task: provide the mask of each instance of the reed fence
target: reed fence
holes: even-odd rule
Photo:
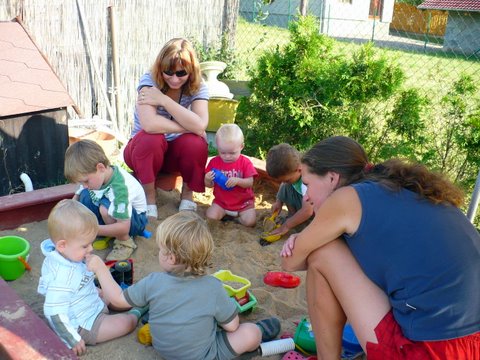
[[[232,5],[238,5],[238,1],[220,0],[181,0],[169,1],[147,0],[9,0],[0,5],[0,21],[9,21],[17,17],[21,20],[64,84],[82,113],[72,117],[90,118],[97,114],[101,119],[114,120],[120,138],[128,138],[130,132],[136,96],[136,87],[139,77],[150,68],[158,52],[166,41],[174,37],[186,37],[200,44],[208,44],[219,39],[226,26],[236,24],[236,12]]]

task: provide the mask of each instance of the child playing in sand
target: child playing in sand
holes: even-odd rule
[[[114,304],[121,307],[132,306],[149,306],[149,322],[153,345],[163,359],[232,359],[243,353],[253,351],[258,347],[261,341],[269,341],[276,337],[280,331],[280,321],[276,318],[269,318],[255,323],[240,323],[236,305],[227,294],[219,280],[212,276],[204,276],[214,248],[213,239],[205,221],[196,212],[184,211],[169,217],[158,226],[155,237],[159,250],[159,262],[162,272],[154,272],[123,291],[113,279],[108,269],[98,256],[93,255],[88,258],[87,263],[89,269],[95,272],[104,292],[111,298]]]
[[[218,220],[222,219],[226,215],[239,218],[239,222],[243,225],[253,227],[256,222],[255,202],[253,188],[254,177],[258,175],[256,170],[251,161],[245,156],[241,154],[244,144],[244,139],[242,131],[236,124],[224,124],[218,130],[216,134],[216,144],[219,155],[213,157],[207,165],[205,177],[205,186],[213,188],[214,199],[212,205],[207,209],[206,214],[207,218]],[[218,174],[215,182],[215,168],[228,178],[223,189],[218,183]]]
[[[42,266],[38,288],[38,292],[45,296],[44,308],[44,314],[52,328],[68,347],[72,349],[77,356],[86,353],[86,345],[93,345],[126,335],[135,329],[139,319],[145,311],[144,309],[131,309],[129,312],[109,315],[105,302],[100,298],[98,289],[94,285],[95,273],[88,271],[84,261],[85,257],[92,251],[92,244],[97,234],[98,224],[96,217],[90,210],[76,200],[61,200],[52,210],[48,219],[48,230],[52,241],[55,246],[48,252]],[[128,309],[132,307],[128,305],[122,309]]]
[[[279,190],[277,194],[276,200],[271,209],[272,213],[280,213],[284,204],[287,206],[288,212],[287,218],[282,225],[271,232],[271,235],[279,235],[284,234],[293,228],[305,222],[311,218],[313,214],[313,208],[311,204],[303,200],[303,185],[301,175],[301,165],[299,152],[293,147],[285,142],[274,146],[268,151],[266,161],[266,170],[269,176],[281,182]]]
[[[79,201],[90,209],[96,216],[100,225],[98,232],[99,236],[115,237],[113,249],[107,256],[106,260],[123,260],[129,258],[137,246],[132,237],[142,234],[147,223],[146,209],[147,207],[145,193],[139,182],[125,170],[117,166],[111,166],[109,160],[100,145],[90,140],[82,140],[69,146],[66,150],[64,172],[66,178],[70,181],[80,183],[80,187],[73,198]]]

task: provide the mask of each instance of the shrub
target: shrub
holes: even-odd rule
[[[301,150],[305,150],[321,139],[336,134],[351,136],[366,145],[374,142],[374,135],[379,134],[378,121],[371,116],[369,109],[380,101],[389,101],[403,82],[403,72],[386,57],[378,54],[372,44],[367,43],[351,56],[338,52],[335,40],[318,33],[318,22],[314,17],[308,16],[291,23],[289,27],[291,40],[285,47],[266,52],[259,58],[257,67],[252,70],[250,84],[252,95],[248,98],[243,98],[237,112],[237,121],[244,130],[246,138],[246,152],[252,155],[262,157],[270,147],[280,142],[295,144]]]

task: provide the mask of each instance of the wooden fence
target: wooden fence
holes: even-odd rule
[[[390,25],[390,29],[412,33],[425,34],[444,37],[445,33],[448,15],[448,11],[432,10],[419,10],[417,7],[403,3],[395,3],[392,21]]]
[[[18,16],[37,44],[47,58],[81,111],[81,117],[88,118],[97,115],[104,119],[115,120],[120,134],[125,138],[129,137],[136,97],[136,86],[139,78],[151,65],[160,49],[167,40],[174,37],[186,37],[200,44],[205,45],[218,42],[224,30],[234,39],[235,34],[231,24],[237,24],[238,0],[179,0],[169,1],[147,0],[10,0],[0,6],[0,21],[9,21]]]

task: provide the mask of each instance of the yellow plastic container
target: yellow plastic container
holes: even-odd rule
[[[248,289],[251,285],[251,283],[248,279],[235,275],[228,270],[220,270],[212,275],[222,281],[224,287],[230,297],[235,296],[238,300],[245,296]],[[238,288],[234,288],[225,282],[232,282],[244,284],[244,285]]]
[[[208,104],[209,118],[209,122],[206,131],[209,132],[216,132],[221,125],[229,123],[234,123],[236,114],[236,110],[239,102],[236,100],[224,98],[210,98]]]

